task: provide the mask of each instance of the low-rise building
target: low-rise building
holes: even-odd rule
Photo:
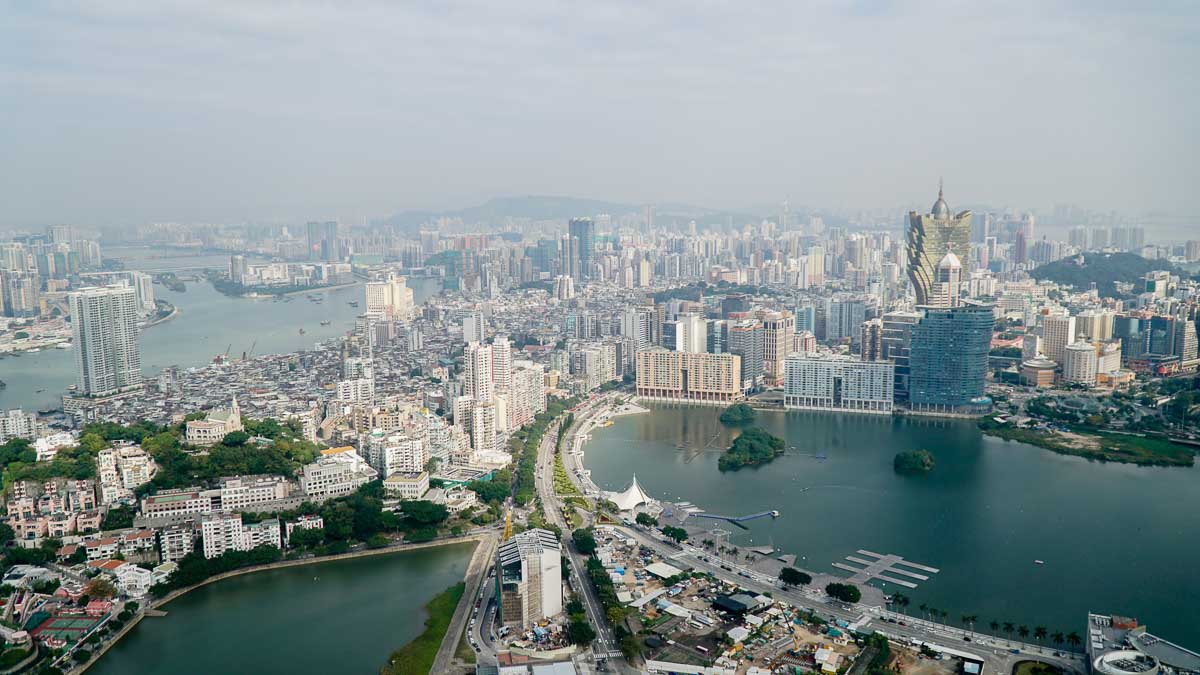
[[[162,490],[153,495],[143,499],[141,505],[141,513],[143,517],[153,519],[166,519],[187,516],[197,516],[210,512],[212,508],[211,499],[196,487],[178,489]]]
[[[423,470],[419,472],[396,472],[387,477],[383,482],[384,493],[389,497],[405,500],[413,500],[420,499],[429,489],[429,474]]]
[[[284,545],[286,546],[290,540],[295,529],[323,529],[324,524],[322,516],[316,515],[302,515],[297,520],[288,522],[285,525]]]
[[[366,483],[378,477],[378,473],[351,449],[347,451],[320,457],[315,461],[303,467],[300,482],[301,489],[309,499],[322,500],[349,495]]]
[[[116,569],[115,574],[118,587],[126,594],[135,598],[144,597],[154,583],[154,573],[150,570],[144,569],[134,564],[128,563]]]

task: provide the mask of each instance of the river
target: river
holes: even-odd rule
[[[174,292],[155,284],[156,297],[172,302],[180,313],[168,321],[146,328],[139,337],[144,373],[152,376],[165,366],[175,365],[185,368],[205,365],[228,349],[235,357],[254,348],[254,354],[287,353],[312,347],[316,343],[351,331],[355,317],[363,311],[364,295],[362,284],[312,292],[325,298],[318,306],[302,295],[290,295],[291,302],[230,297],[216,292],[209,282],[188,283],[186,292]],[[0,389],[0,411],[15,408],[30,410],[61,406],[61,394],[76,380],[73,351],[49,349],[0,359],[0,378],[9,386]],[[223,268],[228,256],[186,254],[164,249],[131,248],[106,250],[105,257],[122,260],[128,269],[181,270],[198,266]],[[413,278],[409,280],[418,304],[440,291],[440,279]],[[347,302],[359,301],[360,307],[352,307]],[[329,326],[319,325],[322,320],[330,320]]]
[[[469,543],[450,546],[271,570],[235,577],[201,587],[165,605],[166,617],[146,617],[89,670],[89,675],[171,675],[221,673],[275,673],[308,674],[377,672],[394,650],[422,633],[427,616],[422,607],[434,596],[463,579],[473,548]]]
[[[585,462],[598,486],[612,490],[625,489],[633,473],[651,496],[692,503],[717,514],[740,515],[778,508],[781,518],[753,521],[748,532],[735,531],[734,542],[773,545],[798,556],[798,567],[836,573],[831,564],[860,549],[895,554],[942,570],[914,590],[883,584],[912,598],[911,613],[922,603],[947,611],[955,624],[963,614],[977,615],[979,629],[996,620],[1083,634],[1087,610],[1135,616],[1157,634],[1195,648],[1200,646],[1200,582],[1200,467],[1167,468],[1098,463],[982,435],[970,421],[796,412],[759,412],[759,425],[786,440],[787,453],[768,466],[723,474],[717,470],[717,458],[731,440],[713,408],[653,406],[650,413],[615,418],[613,426],[596,430],[586,448]],[[891,465],[896,452],[926,448],[936,455],[936,469],[924,476],[897,476]]]

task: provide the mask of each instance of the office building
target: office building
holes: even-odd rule
[[[785,363],[784,404],[787,409],[834,410],[887,414],[893,410],[894,364],[886,361],[864,361],[830,353],[791,354]]]
[[[652,399],[717,404],[735,402],[745,398],[741,373],[741,357],[734,354],[713,354],[670,351],[660,348],[638,351],[636,359],[637,396]]]
[[[136,293],[134,289],[123,285],[89,287],[70,294],[69,301],[73,332],[77,372],[77,385],[79,393],[90,396],[103,396],[138,387],[142,384],[141,361],[138,341]]]
[[[554,534],[546,530],[534,528],[515,535],[500,545],[497,552],[496,575],[500,599],[499,605],[500,621],[505,626],[522,629],[544,619],[556,616],[563,611],[561,546]]]
[[[971,212],[967,210],[953,216],[944,198],[943,191],[940,186],[938,198],[932,207],[930,213],[923,215],[910,211],[905,246],[909,278],[914,288],[917,305],[929,305],[934,295],[934,287],[937,282],[937,265],[949,251],[960,261],[970,260]]]
[[[590,279],[592,275],[592,266],[595,256],[595,224],[591,218],[574,218],[569,221],[568,228],[569,238],[573,246],[577,248],[577,253],[573,253],[571,257],[572,270],[569,275],[576,279]]]
[[[964,305],[957,308],[927,308],[925,315],[912,329],[910,357],[909,394],[910,408],[916,411],[956,414],[976,414],[990,409],[990,400],[986,396],[986,380],[991,339],[995,322],[992,307],[988,305]]]
[[[895,374],[894,395],[897,402],[907,402],[908,398],[910,370],[910,357],[912,329],[921,318],[921,313],[904,311],[887,312],[882,316],[881,359],[893,362],[895,366]]]

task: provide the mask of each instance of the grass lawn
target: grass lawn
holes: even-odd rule
[[[413,640],[392,653],[387,664],[380,671],[382,675],[424,675],[430,672],[438,650],[457,606],[465,591],[465,582],[459,582],[433,598],[426,606],[430,616],[425,623],[425,630]]]
[[[1047,664],[1034,661],[1021,661],[1014,665],[1013,675],[1061,675],[1061,670],[1054,666]]]
[[[470,646],[465,631],[464,634],[460,639],[455,654],[456,657],[466,663],[472,664],[476,663],[476,655],[474,651]]]
[[[1076,430],[1071,433],[1081,438],[1076,438],[1056,432],[991,425],[985,422],[980,425],[984,433],[1041,447],[1058,453],[1100,460],[1147,465],[1190,466],[1194,463],[1195,449],[1178,444],[1165,439],[1085,430]]]

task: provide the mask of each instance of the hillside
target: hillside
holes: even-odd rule
[[[439,212],[423,210],[404,211],[380,220],[375,224],[414,229],[438,217],[458,218],[469,224],[498,224],[507,218],[529,218],[535,220],[563,220],[574,217],[608,213],[614,216],[641,212],[645,206],[592,199],[558,196],[533,196],[493,198],[481,205]],[[696,220],[700,224],[724,224],[731,216],[736,223],[757,221],[760,217],[743,213],[736,213],[682,204],[656,204],[656,219],[663,222]]]
[[[1029,273],[1039,281],[1045,279],[1080,290],[1087,290],[1091,283],[1095,283],[1101,297],[1118,297],[1114,282],[1136,283],[1147,273],[1156,270],[1169,270],[1177,274],[1181,272],[1166,260],[1150,260],[1133,253],[1121,253],[1105,254],[1097,252],[1088,252],[1079,255],[1045,264],[1034,269]]]

